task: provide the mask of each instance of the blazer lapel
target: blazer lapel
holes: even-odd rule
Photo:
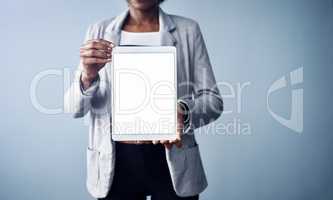
[[[177,42],[177,41],[173,34],[172,33],[176,28],[175,24],[174,23],[170,17],[160,8],[159,11],[159,20],[161,36],[161,46],[175,46]]]
[[[106,28],[105,33],[105,39],[109,40],[115,44],[117,47],[120,43],[120,39],[122,27],[125,20],[128,14],[129,10],[128,9],[126,10],[116,17],[114,18],[116,19],[112,20],[111,24]]]

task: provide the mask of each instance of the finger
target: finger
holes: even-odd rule
[[[151,141],[142,141],[142,144],[151,144],[153,142]]]
[[[113,47],[116,45],[112,42],[104,39],[93,39],[86,41],[89,42],[97,42],[102,43],[109,46]]]
[[[166,147],[164,148],[171,149],[173,144],[171,143],[167,143],[163,145]]]
[[[169,143],[175,144],[179,149],[182,145],[182,143],[180,135],[177,135],[176,139],[172,140],[169,140]]]
[[[155,145],[159,143],[159,141],[157,140],[155,140],[151,142]]]
[[[111,45],[107,45],[107,44],[96,41],[91,41],[89,42],[88,42],[81,47],[81,49],[86,49],[84,50],[93,49],[104,50],[110,52],[112,51],[112,47]]]
[[[160,140],[159,142],[164,145],[165,144],[169,143],[169,141],[167,140]]]
[[[81,50],[80,55],[82,57],[95,57],[100,58],[107,59],[111,58],[111,53],[101,50],[90,49],[88,50]]]
[[[98,43],[90,43],[86,44],[84,46],[80,47],[80,51],[83,50],[95,49],[96,50],[102,50],[107,52],[110,53],[112,52],[112,47],[106,46],[102,44]]]
[[[120,143],[127,144],[134,144],[136,142],[130,141],[120,141]]]
[[[112,51],[108,51],[95,49],[80,49],[80,57],[91,57],[106,58],[104,59],[111,58],[112,56]]]
[[[87,65],[100,64],[105,64],[112,61],[111,60],[111,59],[95,58],[87,57],[89,58],[84,58],[83,60],[83,64]]]

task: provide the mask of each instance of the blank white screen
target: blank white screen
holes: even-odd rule
[[[175,134],[176,126],[176,108],[175,69],[175,58],[173,53],[118,53],[113,55],[113,113],[113,134]]]

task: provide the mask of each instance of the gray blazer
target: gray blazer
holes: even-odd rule
[[[195,137],[193,133],[195,129],[207,124],[218,118],[222,112],[223,108],[223,102],[218,90],[202,34],[197,23],[193,20],[178,16],[165,14],[160,8],[159,17],[161,35],[161,44],[164,46],[175,46],[177,50],[177,75],[178,83],[177,93],[179,101],[185,103],[189,110],[189,120],[182,136],[183,145],[181,148],[173,147],[170,150],[166,149],[166,157],[174,189],[177,194],[182,197],[197,195],[203,191],[207,186],[207,181],[200,156],[199,147],[196,142]],[[110,99],[111,95],[110,86],[110,72],[111,64],[107,64],[104,68],[100,70],[98,79],[86,90],[82,90],[80,83],[80,77],[82,66],[79,66],[73,82],[71,86],[65,94],[65,111],[73,113],[75,118],[81,117],[90,112],[89,143],[87,150],[87,187],[92,196],[96,198],[102,198],[106,196],[111,186],[114,175],[115,159],[115,143],[111,138],[111,106]],[[117,17],[99,22],[89,27],[85,40],[101,38],[111,41],[117,45],[119,44],[122,25],[128,13],[128,9]]]

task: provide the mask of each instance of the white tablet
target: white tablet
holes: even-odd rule
[[[177,61],[176,48],[168,46],[155,47],[141,46],[120,46],[114,48],[112,54],[112,82],[111,86],[112,123],[112,139],[116,141],[151,140],[170,140],[176,138],[177,123]]]

